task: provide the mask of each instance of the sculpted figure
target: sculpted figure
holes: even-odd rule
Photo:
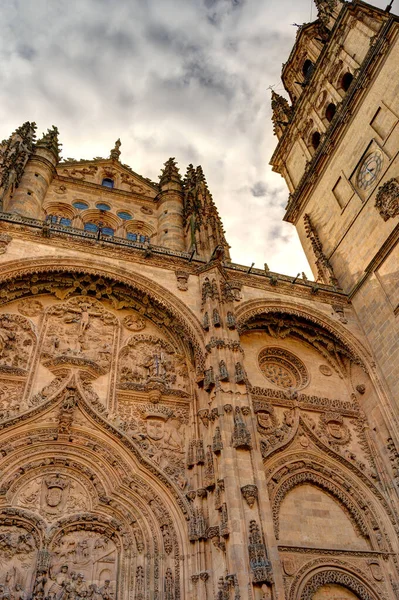
[[[68,565],[63,565],[60,570],[58,574],[54,577],[52,577],[53,581],[48,593],[49,599],[56,600],[64,600],[66,593],[66,587],[69,582]]]

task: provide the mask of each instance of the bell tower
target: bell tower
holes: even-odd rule
[[[388,410],[393,428],[399,433],[396,417],[399,382],[399,129],[399,86],[397,82],[399,59],[399,18],[391,12],[392,1],[384,11],[359,0],[351,2],[317,0],[318,19],[299,28],[294,47],[282,71],[282,80],[290,102],[273,92],[272,99],[273,123],[279,142],[271,160],[272,169],[284,176],[290,193],[284,219],[295,225],[316,280],[340,288],[347,296],[367,337],[386,393]]]

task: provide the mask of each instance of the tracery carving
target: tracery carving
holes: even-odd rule
[[[162,339],[154,336],[141,334],[130,337],[120,353],[119,385],[120,389],[133,389],[142,390],[159,385],[163,391],[170,391],[177,390],[188,395],[188,372],[184,356],[177,354],[169,343]]]
[[[309,375],[303,363],[292,353],[282,348],[276,347],[267,347],[260,352],[258,358],[259,365],[262,372],[267,379],[279,387],[285,389],[293,388],[300,389],[306,386],[309,381]]]
[[[9,314],[0,314],[0,372],[7,373],[13,375],[24,375],[26,374],[36,339],[30,322],[22,316]]]
[[[272,507],[272,512],[276,538],[279,539],[279,515],[281,503],[291,489],[299,485],[303,485],[309,483],[318,487],[330,494],[336,499],[349,517],[359,534],[368,540],[369,536],[369,530],[366,522],[354,500],[330,478],[329,479],[317,472],[306,470],[302,470],[287,477],[273,490]],[[304,461],[298,461],[298,469],[306,467]],[[283,470],[281,477],[283,478],[287,473]]]
[[[94,295],[99,299],[108,299],[115,308],[127,307],[138,308],[144,311],[143,315],[151,318],[161,325],[166,321],[171,330],[176,332],[181,336],[182,331],[193,347],[196,358],[197,374],[203,372],[205,365],[204,350],[202,344],[201,324],[194,319],[191,312],[168,291],[136,274],[133,281],[125,272],[115,269],[112,275],[99,267],[93,269],[92,263],[81,259],[76,266],[76,260],[60,257],[51,262],[47,259],[27,261],[21,268],[21,261],[8,263],[7,270],[0,274],[0,282],[12,281],[12,285],[0,286],[0,304],[24,297],[30,294],[47,293],[53,294],[63,300],[75,294]],[[31,272],[35,272],[34,281],[31,281]]]
[[[387,221],[391,218],[396,217],[399,213],[399,180],[392,178],[379,187],[376,197],[375,206],[379,212],[384,221]]]
[[[347,572],[343,572],[335,569],[326,569],[313,575],[307,582],[301,593],[301,600],[311,600],[318,589],[323,586],[331,583],[338,584],[354,592],[360,600],[376,600],[376,596],[370,593],[364,584],[351,574]]]
[[[53,306],[47,311],[45,336],[43,341],[42,360],[43,364],[50,369],[59,365],[72,365],[84,368],[90,368],[98,375],[106,373],[110,369],[112,353],[118,321],[114,315],[103,308],[102,304],[93,298],[83,297],[75,297],[63,304]]]

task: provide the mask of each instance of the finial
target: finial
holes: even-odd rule
[[[121,141],[119,137],[115,143],[114,148],[111,150],[110,155],[110,159],[112,159],[118,161],[121,154],[120,148],[121,146]]]
[[[58,136],[59,132],[57,126],[52,126],[52,128],[47,130],[47,133],[43,133],[42,137],[38,140],[36,146],[39,147],[44,147],[51,151],[56,155],[58,160],[60,156],[61,145],[58,140]]]
[[[179,168],[178,168],[174,157],[170,157],[164,164],[164,167],[161,172],[160,179],[160,185],[161,187],[166,184],[172,181],[176,183],[182,184],[181,177],[179,173]]]

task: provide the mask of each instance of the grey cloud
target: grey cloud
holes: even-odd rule
[[[271,133],[269,85],[279,83],[282,62],[287,59],[296,36],[292,23],[309,20],[309,0],[273,0],[132,0],[51,0],[22,1],[8,0],[2,7],[2,34],[0,38],[0,63],[5,66],[0,72],[0,139],[4,138],[22,122],[32,118],[42,131],[54,123],[60,128],[64,156],[87,158],[99,155],[106,156],[118,137],[122,139],[122,161],[144,176],[156,181],[162,165],[169,156],[176,156],[182,175],[188,163],[202,164],[211,191],[224,223],[234,259],[242,264],[256,263],[261,266],[266,261],[273,270],[295,274],[308,269],[293,226],[282,221],[288,192],[281,178],[270,170],[268,162],[277,142]]]

